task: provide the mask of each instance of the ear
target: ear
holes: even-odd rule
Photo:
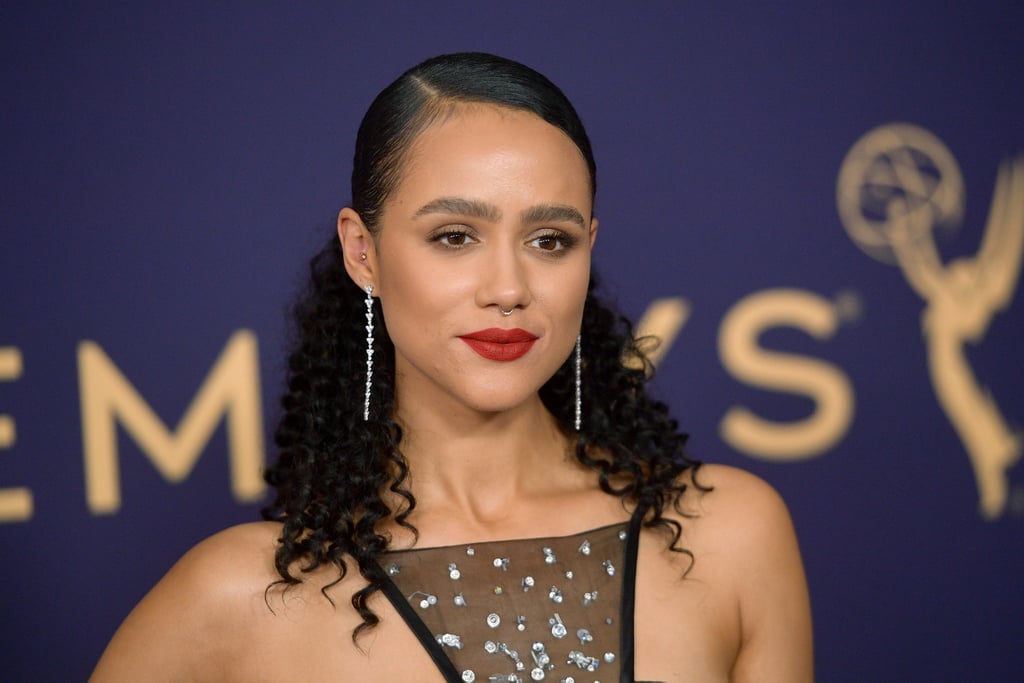
[[[592,217],[590,226],[589,237],[590,248],[592,249],[596,240],[598,228],[598,220],[596,217]]]
[[[337,230],[343,254],[344,265],[349,276],[360,289],[365,289],[366,285],[373,285],[376,292],[377,284],[375,243],[371,234],[356,211],[347,207],[341,210],[338,217]]]

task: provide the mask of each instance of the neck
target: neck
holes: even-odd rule
[[[536,396],[520,406],[500,413],[479,413],[463,407],[416,404],[417,408],[399,411],[398,419],[405,434],[401,447],[412,471],[410,488],[417,501],[417,509],[410,521],[418,526],[425,520],[448,520],[484,531],[501,526],[522,515],[525,508],[543,506],[543,501],[592,484],[593,475],[579,464],[573,452],[575,439],[563,433],[555,419]]]

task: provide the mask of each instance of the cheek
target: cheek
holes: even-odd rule
[[[553,274],[550,270],[537,280],[537,286],[535,290],[538,299],[543,299],[551,310],[561,316],[581,316],[589,284],[590,270],[590,258],[576,258],[571,264],[567,264]]]
[[[540,287],[534,290],[534,301],[543,308],[550,322],[550,346],[554,367],[550,369],[552,373],[565,359],[571,353],[581,329],[589,278],[589,268],[584,266],[561,271],[558,277],[547,277]]]
[[[397,269],[393,271],[386,271],[381,274],[381,289],[380,294],[382,311],[390,333],[396,343],[406,336],[406,331],[420,328],[420,336],[428,334],[433,327],[423,325],[424,321],[435,317],[436,303],[431,299],[438,293],[434,290],[416,285],[422,281],[416,272],[404,269]]]
[[[449,314],[454,304],[464,297],[465,284],[454,269],[448,268],[429,259],[410,257],[401,259],[402,254],[394,253],[380,264],[379,276],[381,305],[392,340],[400,347],[421,343],[425,340],[444,336],[447,330]]]
[[[475,281],[471,274],[447,264],[431,264],[422,261],[399,265],[381,272],[381,297],[395,299],[395,303],[410,308],[415,301],[421,306],[434,307],[447,307],[472,291]]]

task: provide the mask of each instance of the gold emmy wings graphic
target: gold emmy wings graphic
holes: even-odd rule
[[[837,185],[837,203],[841,221],[853,241],[872,258],[899,266],[907,282],[925,301],[922,322],[930,376],[937,399],[965,447],[976,478],[981,515],[991,520],[1000,516],[1006,508],[1009,490],[1007,472],[1021,457],[1022,435],[1011,429],[990,392],[978,382],[964,354],[964,343],[980,344],[994,315],[1010,306],[1019,277],[1024,246],[1024,156],[1004,163],[999,170],[985,230],[978,254],[944,263],[935,242],[935,229],[958,227],[963,215],[964,191],[961,173],[951,153],[940,140],[924,129],[906,124],[886,124],[867,133],[851,149],[841,167]]]

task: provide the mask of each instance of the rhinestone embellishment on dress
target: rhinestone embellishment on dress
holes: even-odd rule
[[[622,523],[566,537],[483,542],[467,545],[388,552],[382,560],[388,580],[394,582],[437,642],[433,643],[453,664],[464,682],[519,683],[530,681],[618,681],[620,634],[615,617],[622,600],[622,578],[617,570],[625,561],[626,523]]]

